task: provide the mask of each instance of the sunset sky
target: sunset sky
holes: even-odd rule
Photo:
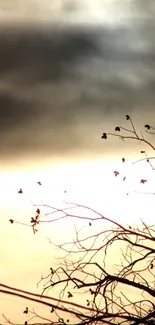
[[[154,179],[149,168],[145,168],[144,164],[132,165],[132,161],[140,157],[139,152],[145,147],[137,143],[129,141],[125,142],[115,138],[110,138],[106,141],[101,139],[102,132],[112,132],[116,125],[129,126],[124,116],[129,113],[139,130],[144,130],[144,125],[148,123],[155,126],[155,94],[154,90],[155,80],[155,5],[153,0],[104,0],[100,1],[54,0],[29,0],[22,2],[15,0],[3,0],[0,4],[0,155],[0,209],[1,213],[0,242],[0,259],[1,263],[0,278],[2,283],[29,290],[40,292],[36,287],[41,275],[46,273],[52,262],[51,246],[45,238],[46,233],[52,236],[63,238],[62,229],[42,228],[35,237],[29,228],[11,224],[7,221],[11,218],[28,223],[35,210],[31,202],[38,203],[41,199],[52,204],[58,204],[66,199],[93,206],[104,214],[126,222],[138,222],[140,217],[148,218],[148,212],[153,208],[153,202],[151,197],[144,201],[141,195],[135,196],[134,189],[140,190],[139,181],[142,176],[150,181],[145,186],[145,191],[153,191]],[[13,322],[17,322],[17,300],[0,295],[0,313],[7,312],[8,300],[11,305],[10,314]],[[122,174],[117,180],[113,173],[117,168]],[[127,163],[122,166],[121,157],[127,157]],[[122,177],[128,175],[127,183],[122,183]],[[23,196],[17,193],[21,187],[23,191]],[[37,186],[37,181],[42,181],[42,187]],[[0,314],[0,322],[4,321]],[[131,196],[125,195],[131,191]],[[21,306],[21,318],[23,310]]]

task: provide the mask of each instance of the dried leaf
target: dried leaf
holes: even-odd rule
[[[107,139],[107,133],[103,133],[101,137],[101,139]]]
[[[28,314],[28,308],[27,306],[23,313],[26,314]]]
[[[145,179],[141,179],[140,183],[144,184],[145,183],[148,181]]]
[[[118,171],[114,171],[115,176],[116,178],[119,174],[119,172]]]
[[[21,188],[18,192],[18,194],[22,194],[23,192],[23,190]]]
[[[150,125],[147,124],[146,123],[145,128],[150,129]]]
[[[118,126],[117,126],[114,128],[116,129],[114,130],[119,132],[120,131],[120,127]]]
[[[51,274],[54,274],[54,271],[52,267],[50,268]]]
[[[89,290],[91,294],[91,295],[95,293],[91,288]]]
[[[87,298],[86,302],[87,300],[87,306],[91,305],[90,304],[90,302]]]

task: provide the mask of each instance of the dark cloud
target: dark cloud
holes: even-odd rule
[[[95,41],[95,37],[92,35],[83,31],[82,32],[60,31],[62,32],[54,31],[24,31],[15,30],[11,33],[1,33],[0,38],[0,70],[1,76],[9,75],[11,73],[16,73],[20,79],[20,81],[35,82],[40,82],[50,80],[55,82],[61,79],[65,78],[71,74],[71,70],[78,60],[84,60],[94,55],[98,52],[98,47]]]
[[[148,36],[144,28],[137,29],[135,34],[135,29],[121,29],[111,30],[107,28],[97,29],[77,29],[73,28],[73,30],[42,30],[27,30],[23,31],[18,29],[11,31],[4,31],[0,33],[0,68],[1,78],[9,78],[10,75],[13,75],[16,81],[28,83],[40,83],[48,81],[58,82],[64,79],[78,78],[76,66],[89,64],[90,59],[94,58],[102,60],[102,64],[116,63],[135,64],[142,60],[145,65],[155,60],[155,53],[154,55],[155,43],[153,40],[154,28],[150,29]],[[104,73],[105,68],[98,74]]]
[[[37,113],[37,109],[33,107],[34,103],[26,101],[27,100],[22,100],[18,98],[14,95],[6,91],[1,91],[0,94],[0,133],[6,132],[5,131],[5,130],[13,128],[16,126],[17,127],[21,124],[26,123],[27,120],[28,122],[30,118],[34,119]]]
[[[45,150],[58,153],[67,152],[90,147],[90,150],[94,150],[94,146],[98,146],[96,139],[100,140],[100,130],[102,125],[107,124],[115,116],[119,117],[136,112],[141,114],[147,110],[149,115],[154,110],[155,98],[154,88],[155,82],[155,43],[154,38],[155,26],[148,26],[113,29],[103,28],[81,28],[63,30],[54,28],[38,30],[25,29],[3,30],[0,34],[0,133],[3,139],[0,145],[1,152],[13,151],[20,153],[24,151],[33,153]]]

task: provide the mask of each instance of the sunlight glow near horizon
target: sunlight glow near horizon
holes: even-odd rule
[[[38,204],[43,203],[58,207],[64,203],[64,201],[82,204],[95,209],[99,212],[106,216],[121,222],[138,222],[140,217],[147,217],[149,221],[149,216],[152,210],[152,202],[153,195],[147,195],[134,193],[135,190],[139,192],[153,192],[154,181],[153,172],[150,167],[146,168],[146,162],[135,165],[130,162],[121,163],[115,162],[97,162],[78,164],[60,166],[43,170],[27,172],[13,172],[7,173],[1,172],[0,177],[0,186],[1,196],[0,201],[1,207],[1,211],[7,210],[11,210],[11,214],[15,215],[18,220],[18,214],[23,214],[23,207],[25,212],[32,211],[32,204]],[[146,184],[140,184],[140,178],[147,179]],[[113,171],[117,170],[121,173],[116,178]],[[24,194],[17,194],[21,187]],[[40,181],[42,185],[40,186],[36,183]],[[126,176],[126,180],[122,181],[124,176]]]

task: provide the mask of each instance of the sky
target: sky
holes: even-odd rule
[[[15,225],[13,232],[7,218],[16,216],[18,220],[29,220],[34,210],[30,201],[36,202],[41,197],[46,201],[58,204],[59,200],[64,200],[64,190],[67,190],[67,199],[91,204],[103,212],[122,220],[134,219],[138,213],[146,217],[149,204],[131,194],[131,199],[126,197],[126,193],[136,185],[141,173],[150,179],[151,185],[146,185],[145,190],[153,189],[153,179],[149,169],[145,171],[131,164],[130,159],[137,159],[139,152],[144,147],[132,142],[123,142],[115,138],[105,141],[101,140],[102,132],[112,132],[116,125],[128,125],[124,115],[129,114],[133,119],[138,130],[142,129],[145,123],[153,124],[155,117],[154,109],[155,101],[154,85],[155,81],[155,42],[154,38],[155,26],[155,5],[153,0],[136,0],[68,1],[30,0],[23,3],[16,0],[3,0],[0,4],[0,137],[0,179],[1,239],[0,254],[3,266],[0,272],[1,281],[9,285],[37,290],[36,284],[41,274],[49,268],[49,257],[51,253],[51,246],[45,240],[44,234],[50,229],[43,229],[35,240],[29,229]],[[120,168],[122,174],[129,173],[129,180],[126,185],[113,177],[113,169]],[[3,310],[7,309],[6,298],[0,296]],[[124,155],[130,163],[122,167],[121,161]],[[42,190],[36,186],[39,179],[43,184]],[[17,192],[22,187],[24,196],[19,196]],[[11,276],[9,268],[10,263],[13,263]],[[14,308],[11,309],[11,314],[15,320]],[[108,196],[103,205],[103,194]],[[37,262],[33,263],[35,255]],[[126,205],[130,206],[126,212]]]

